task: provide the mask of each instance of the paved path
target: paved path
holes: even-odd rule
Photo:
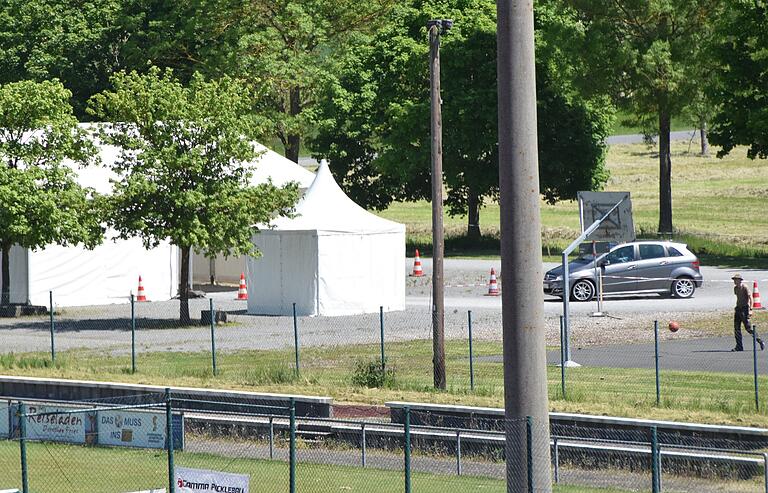
[[[722,268],[705,266],[701,268],[704,278],[704,283],[689,300],[661,296],[657,294],[612,296],[606,298],[603,311],[619,317],[628,314],[660,312],[707,312],[715,310],[730,310],[734,305],[735,300],[732,290],[733,283],[730,279],[735,272],[741,272],[751,289],[754,279],[768,292],[768,270]],[[503,276],[500,272],[500,260],[464,259],[445,259],[446,295],[445,303],[447,308],[501,308],[501,298],[483,296],[487,291],[488,276],[492,266],[501,276],[501,287],[503,291]],[[430,288],[418,290],[414,287],[408,293],[408,305],[430,307]],[[569,303],[571,314],[590,314],[597,311],[597,302]],[[553,296],[545,296],[545,313],[552,315],[562,313],[563,308],[561,299]],[[431,259],[421,259],[425,277],[421,283],[428,287],[432,269]],[[549,270],[558,264],[544,262],[543,271]],[[412,269],[413,260],[407,259],[407,273]]]
[[[730,352],[735,343],[732,337],[717,337],[693,339],[675,339],[660,342],[659,347],[660,370],[699,371],[733,373],[753,373],[752,338],[745,334],[744,344],[746,350],[742,352]],[[572,348],[572,360],[586,367],[631,368],[654,369],[654,343],[634,343]],[[757,345],[758,372],[764,375],[768,372],[768,350],[762,352]],[[560,361],[560,349],[547,352],[547,364],[556,366]],[[501,354],[476,358],[483,361],[502,362]]]
[[[713,338],[669,340],[659,343],[659,361],[661,370],[676,370],[739,373],[753,373],[753,364],[752,339],[745,337],[744,343],[746,351],[742,352],[730,352],[735,343],[732,337],[717,337]],[[580,348],[572,348],[572,359],[583,366],[622,368],[636,368],[653,369],[655,364],[654,359],[654,345],[642,343]],[[757,346],[758,371],[762,374],[768,373],[768,351],[763,351]],[[548,364],[558,364],[560,360],[559,350],[548,352],[547,357]]]
[[[620,144],[628,144],[645,143],[644,136],[640,134],[631,134],[629,135],[617,135],[611,136],[606,139],[606,143],[609,145]],[[670,132],[670,138],[672,141],[679,140],[690,140],[696,136],[697,132],[696,130],[686,130],[680,131]],[[656,136],[654,142],[658,141]]]

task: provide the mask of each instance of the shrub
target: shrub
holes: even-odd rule
[[[386,361],[383,369],[380,360],[373,360],[361,360],[357,361],[355,369],[352,378],[353,385],[371,388],[390,387],[394,384],[395,376],[395,372],[393,368],[386,366]]]

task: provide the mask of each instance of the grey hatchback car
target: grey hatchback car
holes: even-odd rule
[[[637,241],[618,245],[595,259],[590,255],[583,255],[569,263],[570,300],[579,301],[588,301],[595,297],[598,291],[598,284],[596,280],[602,270],[602,288],[604,294],[629,293],[641,292],[666,294],[680,298],[690,298],[694,293],[695,289],[702,286],[703,279],[698,258],[688,250],[685,244],[666,241]],[[544,293],[563,297],[563,270],[562,265],[546,272],[543,283]]]

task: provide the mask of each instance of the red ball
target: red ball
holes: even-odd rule
[[[672,332],[676,332],[679,330],[680,326],[677,321],[670,321],[668,326],[671,333]]]

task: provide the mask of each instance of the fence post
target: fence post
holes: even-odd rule
[[[754,378],[755,400],[756,410],[760,411],[759,410],[759,398],[758,375],[758,369],[757,352],[756,348],[757,344],[756,340],[757,338],[757,325],[752,324],[753,353],[753,368]]]
[[[411,447],[410,424],[410,407],[406,406],[404,409],[405,414],[404,421],[404,466],[405,488],[405,493],[411,493]]]
[[[361,426],[361,459],[362,467],[365,468],[366,466],[366,426],[365,428],[366,423],[362,421]]]
[[[385,369],[385,359],[384,336],[384,317],[383,306],[380,306],[380,343],[381,363],[382,373]]]
[[[18,412],[19,426],[19,437],[21,461],[22,485],[22,493],[29,493],[28,476],[27,451],[26,450],[26,407],[23,402],[19,402]]]
[[[462,475],[461,459],[461,431],[456,429],[456,445],[457,473],[458,477]]]
[[[559,483],[559,450],[558,437],[554,435],[553,439],[554,443],[554,481],[556,484]]]
[[[470,388],[473,392],[474,388],[474,382],[473,359],[473,347],[472,324],[472,311],[468,309],[468,324],[469,346],[469,359],[470,381]]]
[[[292,303],[293,313],[294,338],[295,352],[295,370],[298,376],[300,372],[299,357],[299,349],[298,328],[296,310],[296,303]]]
[[[561,365],[560,363],[561,371],[561,391],[563,400],[567,400],[566,393],[566,363],[565,365],[566,358],[565,335],[565,329],[564,318],[561,314],[560,319],[560,349]]]
[[[174,451],[173,433],[172,410],[171,389],[166,387],[165,392],[166,424],[166,440],[168,463],[168,473],[169,493],[175,493],[175,474]]]
[[[135,332],[136,328],[135,317],[135,299],[133,293],[130,294],[131,316],[131,373],[136,373],[136,343]]]
[[[270,415],[269,420],[269,455],[270,459],[274,459],[274,417]]]
[[[660,493],[660,476],[658,456],[658,436],[657,427],[653,426],[651,429],[651,458],[652,480],[652,493]]]
[[[533,422],[531,416],[526,416],[526,442],[527,464],[528,493],[534,493],[533,461],[533,449],[532,428]]]
[[[217,374],[216,351],[215,340],[215,316],[213,298],[209,299],[210,317],[211,346],[212,362],[213,375],[216,376]]]
[[[658,407],[660,404],[660,386],[659,363],[659,352],[658,329],[658,320],[654,320],[654,336],[655,358],[655,375],[656,397],[656,403]]]
[[[49,303],[50,325],[50,338],[51,360],[53,365],[55,365],[55,339],[54,332],[55,330],[54,315],[53,298],[52,291],[49,291]]]
[[[295,404],[295,400],[292,396],[290,399],[290,431],[289,438],[290,442],[289,465],[289,489],[290,493],[296,493],[296,423]]]
[[[768,493],[768,453],[763,453],[764,465],[764,487],[765,493]]]

